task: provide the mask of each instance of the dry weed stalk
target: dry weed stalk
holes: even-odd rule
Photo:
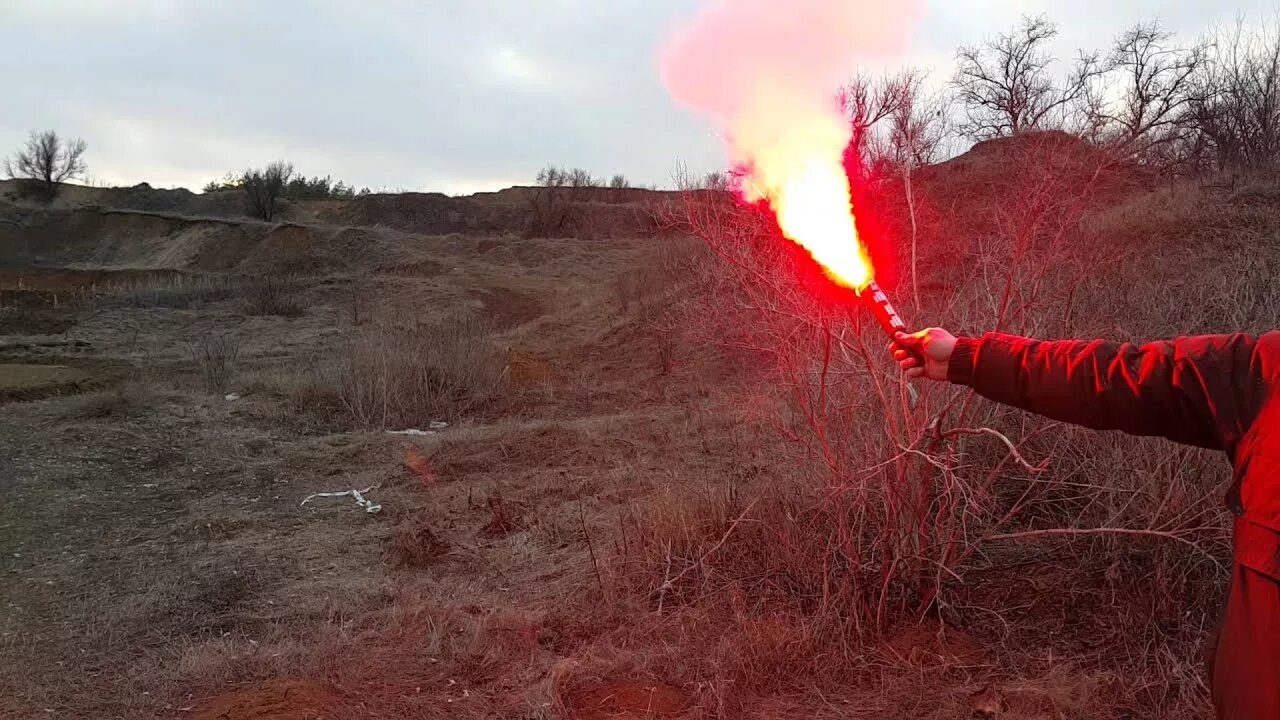
[[[300,288],[298,281],[292,278],[281,278],[270,276],[265,276],[250,282],[244,290],[246,312],[251,315],[276,315],[286,317],[297,317],[303,315],[304,309],[298,296]]]
[[[476,317],[464,316],[430,324],[419,323],[406,327],[384,323],[374,325],[359,333],[345,347],[335,374],[336,392],[345,411],[356,424],[363,427],[426,427],[432,420],[453,419],[476,409],[496,396],[502,379],[502,359],[491,341],[488,327]]]
[[[227,392],[237,372],[238,366],[240,341],[230,334],[219,334],[210,332],[193,341],[188,341],[187,345],[193,361],[198,369],[204,390],[211,394],[222,394]]]

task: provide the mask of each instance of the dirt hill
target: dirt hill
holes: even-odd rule
[[[532,188],[516,188],[464,197],[452,197],[437,193],[372,194],[345,200],[287,202],[278,222],[266,223],[245,216],[242,196],[233,190],[199,195],[183,189],[163,190],[144,184],[128,188],[96,188],[64,184],[53,203],[40,203],[24,197],[16,181],[1,181],[0,186],[0,265],[28,265],[90,269],[164,269],[227,272],[317,272],[331,269],[379,267],[398,260],[380,255],[379,237],[402,234],[440,236],[455,234],[496,237],[526,236],[530,226]],[[575,233],[593,238],[633,237],[654,231],[649,205],[665,194],[642,190],[617,191],[600,189],[577,193],[564,207],[585,221],[573,225]]]

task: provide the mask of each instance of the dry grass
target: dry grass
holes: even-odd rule
[[[300,288],[297,280],[290,278],[277,278],[268,276],[248,282],[242,289],[246,313],[250,315],[273,315],[292,318],[301,316],[305,310],[299,297]]]
[[[498,397],[504,382],[504,362],[484,322],[470,316],[460,316],[436,323],[417,323],[406,326],[383,321],[360,327],[342,346],[335,359],[314,363],[303,372],[273,379],[295,409],[331,425],[386,429],[428,428],[433,421],[449,421],[477,411]]]
[[[122,305],[126,307],[184,309],[199,303],[217,302],[235,296],[240,290],[240,280],[233,276],[175,273],[158,273],[94,284],[78,291],[84,300]]]
[[[74,396],[63,402],[58,408],[57,419],[62,422],[109,419],[118,420],[138,417],[147,413],[159,397],[154,383],[138,379],[131,379],[117,384],[111,388]]]
[[[390,551],[391,559],[398,565],[416,568],[426,568],[439,559],[449,546],[432,528],[434,518],[428,514],[418,513],[407,515],[397,524]]]

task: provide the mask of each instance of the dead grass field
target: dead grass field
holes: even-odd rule
[[[1196,654],[1216,603],[1212,567],[1151,542],[1136,548],[1111,540],[985,548],[946,581],[942,611],[896,613],[875,632],[852,633],[855,610],[827,603],[822,570],[807,565],[831,536],[832,506],[785,434],[797,406],[769,391],[779,380],[750,336],[729,336],[698,317],[732,297],[697,244],[681,239],[523,239],[514,235],[419,235],[404,229],[300,225],[293,231],[222,219],[218,230],[165,216],[106,217],[107,240],[73,207],[33,219],[36,247],[15,230],[0,240],[0,254],[22,242],[0,271],[0,387],[21,387],[0,408],[0,716],[19,718],[193,718],[199,720],[339,718],[1209,718]],[[1088,216],[1088,232],[1131,239],[1186,229],[1192,238],[1248,248],[1274,226],[1276,210],[1190,187],[1161,190]],[[1170,455],[1166,446],[1058,432],[1023,448],[1075,477],[1098,477],[1104,467],[1153,480],[1159,472],[1183,484],[1186,503],[1213,496],[1217,468],[1197,454]],[[1275,290],[1260,275],[1241,303],[1207,302],[1180,330],[1266,324]],[[1164,332],[1173,320],[1162,308],[1147,306],[1128,326],[1094,313],[1076,331]],[[1087,511],[1063,486],[1035,502],[1033,520]],[[291,270],[281,285],[263,289],[257,261]],[[970,331],[953,306],[910,309]],[[1151,272],[1188,288],[1176,265],[1147,256]],[[364,489],[381,511],[368,513],[353,498],[310,495]],[[941,286],[959,288],[952,263],[935,257]],[[1219,210],[1175,222],[1191,206]],[[857,456],[867,469],[884,459]]]

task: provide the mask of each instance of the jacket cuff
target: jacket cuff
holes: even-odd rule
[[[957,384],[970,385],[973,376],[977,355],[979,340],[974,338],[960,337],[957,341],[948,363],[948,381]]]

